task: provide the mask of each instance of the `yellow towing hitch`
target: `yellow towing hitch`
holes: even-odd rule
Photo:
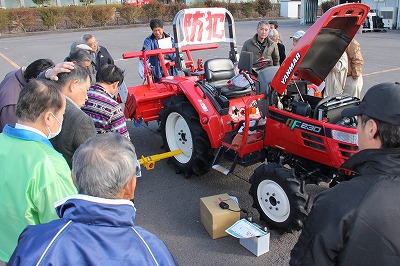
[[[147,170],[151,170],[154,169],[155,163],[157,161],[178,155],[183,153],[183,151],[179,149],[180,150],[176,150],[164,153],[158,154],[153,155],[145,157],[144,158],[143,154],[139,160],[139,163],[144,166]]]

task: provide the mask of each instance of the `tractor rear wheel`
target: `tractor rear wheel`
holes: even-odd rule
[[[308,196],[304,189],[304,183],[294,176],[294,173],[290,170],[274,163],[262,165],[256,169],[250,179],[251,185],[249,193],[253,198],[254,202],[252,206],[258,210],[262,219],[273,228],[281,232],[293,232],[301,229],[304,221],[308,214],[307,203]]]
[[[164,145],[164,149],[171,151],[179,149],[183,150],[183,154],[175,156],[170,159],[179,172],[183,172],[185,177],[189,177],[193,174],[200,175],[209,171],[212,163],[213,155],[208,136],[200,124],[199,118],[197,113],[189,101],[183,96],[176,96],[164,101],[164,108],[158,113],[161,120],[161,131]]]

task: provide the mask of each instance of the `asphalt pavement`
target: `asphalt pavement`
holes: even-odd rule
[[[237,197],[241,207],[254,212],[256,222],[260,223],[257,212],[252,206],[252,200],[248,192],[250,187],[248,180],[257,165],[245,168],[238,166],[233,173],[226,176],[213,170],[204,175],[185,179],[183,175],[175,173],[175,169],[164,160],[156,163],[155,169],[150,171],[144,170],[142,176],[138,181],[135,197],[137,212],[136,224],[142,226],[160,237],[168,246],[180,265],[288,265],[291,249],[297,240],[299,233],[281,235],[275,231],[271,231],[270,251],[258,258],[240,245],[238,239],[228,237],[212,240],[200,221],[200,198],[223,193],[227,193]],[[150,28],[146,27],[124,28],[107,30],[91,29],[69,32],[56,32],[17,37],[0,38],[0,77],[19,66],[25,66],[39,58],[49,58],[56,62],[61,62],[69,52],[70,43],[79,39],[84,33],[93,33],[100,44],[107,48],[116,61],[116,65],[125,70],[126,82],[129,87],[140,83],[137,73],[138,59],[121,60],[122,53],[141,50],[143,39],[150,33]],[[363,68],[364,80],[364,90],[377,83],[400,81],[400,60],[399,49],[400,31],[388,30],[388,32],[378,32],[358,33],[356,38],[360,43],[365,63]],[[155,122],[137,127],[131,122],[127,122],[131,138],[139,155],[150,155],[165,152],[161,147],[162,141]],[[298,20],[279,20],[279,29],[288,53],[292,47],[290,36],[298,30],[307,30],[309,26],[301,26]],[[244,41],[254,35],[258,21],[236,22],[237,43],[239,52]],[[228,45],[221,45],[219,50],[195,53],[204,59],[215,57],[228,56]],[[326,188],[326,186],[307,185],[307,192],[313,196]],[[172,32],[172,27],[168,24],[165,31]]]

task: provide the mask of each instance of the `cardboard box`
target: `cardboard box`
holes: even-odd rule
[[[208,197],[204,197],[200,199],[200,211],[201,221],[204,226],[212,238],[215,239],[223,237],[229,235],[224,231],[231,226],[240,219],[240,209],[236,203],[226,194],[222,194]],[[229,209],[222,209],[218,204],[223,201],[229,205]]]
[[[266,235],[258,237],[246,238],[240,238],[240,244],[257,256],[259,256],[269,251],[270,234],[269,231]]]

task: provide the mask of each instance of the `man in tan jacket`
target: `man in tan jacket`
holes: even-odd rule
[[[347,77],[344,89],[344,93],[348,94],[352,96],[360,98],[360,94],[363,86],[362,67],[364,62],[361,52],[360,45],[354,38],[350,43],[346,50],[348,58],[348,70]]]
[[[348,62],[349,60],[346,52],[344,52],[338,61],[330,72],[325,79],[325,82],[324,97],[332,96],[336,94],[341,94],[345,93],[348,94],[345,90],[345,88],[346,80],[350,78],[345,76],[348,76]]]

